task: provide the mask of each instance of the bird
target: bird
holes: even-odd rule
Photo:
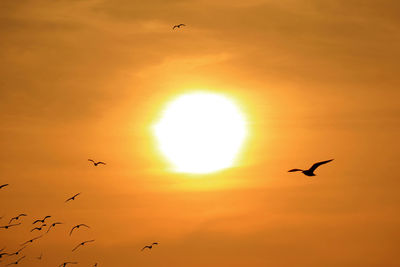
[[[27,214],[19,214],[19,215],[10,219],[9,223],[10,225],[12,221],[15,220],[19,220],[19,218],[23,216],[27,216]]]
[[[52,227],[53,227],[57,226],[55,225],[64,224],[60,222],[56,222],[52,224],[51,224],[46,233],[48,233]]]
[[[5,253],[5,251],[3,254],[3,252],[1,253],[0,254],[0,258],[1,258],[5,255],[9,256],[10,254],[9,253]]]
[[[41,231],[42,230],[45,225],[46,227],[46,224],[43,224],[42,226],[34,228],[29,232],[31,232],[35,230],[37,230]]]
[[[76,225],[72,228],[70,232],[70,236],[71,236],[74,229],[79,229],[79,227],[83,226],[89,228],[91,228],[85,224],[79,224],[77,225]]]
[[[22,223],[18,223],[16,224],[11,224],[3,226],[0,226],[0,228],[8,229],[8,228],[19,225]]]
[[[76,197],[82,193],[78,193],[73,196],[67,199],[65,202],[67,202],[71,200],[75,200]]]
[[[4,188],[5,187],[10,185],[8,184],[2,184],[1,186],[0,184],[0,189]]]
[[[93,162],[94,166],[98,166],[100,164],[106,165],[106,163],[104,162],[98,161],[100,162],[95,162],[94,160],[90,159],[87,160]]]
[[[36,259],[41,260],[42,258],[42,252],[39,257],[36,257]]]
[[[13,253],[7,255],[11,256],[14,255],[19,255],[19,254],[22,250],[26,248],[26,246],[24,246],[24,247]]]
[[[43,235],[36,237],[27,241],[20,245],[21,246],[22,246],[28,243],[33,243],[33,241],[38,239],[42,237]]]
[[[38,222],[44,223],[46,219],[52,217],[48,215],[49,216],[45,216],[42,220],[39,219],[34,221],[33,224],[36,224]]]
[[[79,244],[73,249],[72,248],[72,253],[74,251],[81,246],[85,245],[85,244],[90,242],[94,242],[96,240],[88,240],[90,241],[86,241],[82,242]]]
[[[7,266],[15,264],[18,264],[19,262],[20,261],[27,256],[22,256],[24,257],[19,258],[16,262],[10,263],[5,266]]]
[[[158,242],[154,242],[150,245],[148,245],[142,248],[141,251],[142,251],[147,248],[150,249],[152,249],[153,245],[158,245]]]
[[[308,170],[296,169],[292,169],[287,172],[292,172],[301,171],[304,175],[309,176],[317,176],[314,173],[315,170],[321,165],[331,162],[333,159],[329,160],[323,161],[322,162],[318,162],[312,165]]]
[[[173,26],[173,31],[175,28],[179,28],[183,26],[187,26],[186,25],[181,23],[182,24],[178,24]]]
[[[65,262],[61,264],[60,263],[59,267],[64,267],[68,264],[78,264],[78,262]]]

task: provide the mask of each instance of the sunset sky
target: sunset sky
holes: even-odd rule
[[[31,232],[33,221],[51,215],[49,222],[64,222],[22,251],[26,257],[18,266],[57,266],[65,261],[78,261],[77,266],[99,266],[222,267],[261,266],[282,267],[399,267],[400,214],[399,143],[400,117],[400,2],[395,0],[147,0],[0,0],[0,184],[11,184],[0,191],[0,226],[6,225],[12,216],[25,213],[20,226],[0,230],[0,247],[11,253],[19,249],[22,243],[40,234]],[[187,174],[172,171],[169,161],[160,151],[153,131],[165,108],[173,99],[196,90],[223,95],[235,102],[246,119],[247,136],[232,167],[208,174]],[[293,168],[308,168],[316,161],[336,159],[316,171],[316,178],[286,171]],[[72,226],[80,223],[92,226],[69,235]],[[97,240],[74,252],[70,250],[80,242],[92,239]],[[93,167],[88,158],[104,161],[108,165]],[[139,251],[142,247],[153,242],[161,243],[151,250]],[[4,266],[18,257],[1,258],[0,266]],[[172,31],[172,25],[185,22],[186,26]],[[76,200],[65,204],[66,199],[80,192]],[[42,261],[34,259],[43,253]]]

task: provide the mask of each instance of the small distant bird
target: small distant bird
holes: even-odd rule
[[[0,189],[1,189],[9,185],[10,184],[2,184],[1,186],[0,184]]]
[[[35,259],[42,260],[42,252],[39,257],[35,257],[37,258]]]
[[[67,202],[71,200],[75,200],[76,197],[82,193],[78,193],[73,196],[67,199],[65,202]]]
[[[154,242],[150,245],[148,245],[142,248],[141,251],[142,251],[147,248],[151,250],[153,246],[154,245],[158,245],[158,242]]]
[[[178,24],[173,26],[173,30],[177,28],[179,29],[180,28],[183,26],[187,26],[186,25],[181,23],[182,24]]]
[[[11,256],[14,255],[19,255],[19,254],[22,250],[26,248],[26,246],[24,246],[24,247],[13,253],[7,255]]]
[[[90,242],[94,242],[96,240],[88,240],[90,241],[86,241],[82,242],[75,247],[72,251],[73,252],[74,251],[81,246],[85,245],[85,244]]]
[[[19,258],[16,262],[10,263],[5,266],[7,266],[15,264],[18,264],[22,259],[26,257],[27,256],[22,256],[24,257]]]
[[[22,223],[18,223],[16,224],[11,224],[3,226],[0,226],[0,228],[8,229],[8,228],[19,225]]]
[[[296,169],[292,169],[287,172],[292,172],[301,171],[304,175],[309,176],[315,176],[314,171],[321,165],[331,162],[333,159],[325,161],[324,161],[313,164],[308,170]]]
[[[22,246],[29,243],[34,243],[32,242],[42,237],[43,235],[36,237],[27,241],[20,245],[21,246]]]
[[[32,223],[35,224],[38,222],[44,223],[46,219],[52,217],[50,216],[45,216],[42,220],[38,219],[40,220],[36,220]]]
[[[19,218],[23,216],[27,216],[27,214],[19,214],[19,215],[10,219],[9,223],[10,225],[12,221],[15,220],[19,220]]]
[[[57,226],[55,225],[63,224],[60,222],[54,222],[56,223],[52,223],[48,229],[46,233],[47,233],[52,229],[50,228]]]
[[[78,229],[82,226],[89,228],[91,228],[85,224],[80,224],[76,225],[72,228],[70,232],[70,237],[74,229]]]
[[[90,159],[87,160],[93,162],[94,166],[98,166],[100,164],[106,165],[106,163],[104,162],[98,161],[100,162],[95,162],[94,160]]]
[[[60,263],[59,267],[64,267],[68,264],[78,264],[78,262],[65,262],[61,264]]]
[[[29,232],[31,232],[35,230],[41,231],[43,228],[44,226],[45,228],[46,224],[43,224],[42,226],[34,228]]]

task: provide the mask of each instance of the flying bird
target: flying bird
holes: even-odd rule
[[[20,261],[27,256],[22,256],[24,257],[19,258],[16,262],[10,263],[5,266],[7,266],[15,264],[18,264],[19,262]]]
[[[7,255],[11,256],[14,255],[19,255],[19,254],[22,250],[26,248],[26,246],[24,246],[24,247],[13,253]]]
[[[98,161],[100,162],[95,162],[94,160],[90,159],[87,160],[93,162],[94,166],[98,166],[100,164],[106,165],[106,163],[104,162]]]
[[[52,217],[50,216],[45,216],[42,220],[38,219],[40,220],[36,220],[32,223],[35,224],[38,222],[44,223],[46,219]]]
[[[32,242],[42,237],[43,235],[36,237],[27,241],[20,245],[21,246],[22,246],[29,243],[34,243]]]
[[[76,225],[72,228],[70,232],[70,237],[74,229],[78,229],[82,226],[89,228],[91,228],[85,224],[80,224]]]
[[[67,199],[65,202],[67,202],[71,200],[75,200],[76,197],[82,193],[78,193],[73,196]]]
[[[46,224],[43,224],[42,226],[34,228],[29,232],[31,232],[35,230],[37,230],[41,231],[42,230],[45,225],[46,227]]]
[[[88,240],[90,241],[86,241],[82,242],[75,247],[72,251],[73,252],[74,251],[81,246],[85,245],[85,244],[90,242],[94,242],[96,240]]]
[[[23,216],[27,216],[27,214],[19,214],[19,215],[10,219],[9,223],[10,225],[12,221],[15,220],[19,220],[19,218]]]
[[[1,186],[0,184],[0,189],[1,189],[9,185],[10,184],[2,184]]]
[[[59,222],[56,222],[52,224],[51,224],[46,233],[48,233],[52,227],[56,227],[55,226],[63,223]]]
[[[59,267],[64,267],[68,264],[78,264],[78,262],[65,262],[61,264],[60,263]]]
[[[186,25],[181,23],[182,24],[178,24],[173,26],[173,30],[177,28],[179,29],[180,28],[183,26],[187,26]]]
[[[3,226],[0,226],[0,228],[8,229],[8,228],[19,225],[22,223],[18,223],[16,224],[11,224]]]
[[[331,162],[333,159],[329,160],[328,160],[316,163],[311,166],[308,170],[296,169],[292,169],[287,172],[292,172],[301,171],[304,175],[309,176],[315,176],[314,171],[321,165]]]
[[[147,248],[150,250],[152,249],[153,245],[158,245],[158,242],[154,242],[150,245],[148,245],[142,248],[141,251],[142,251]]]

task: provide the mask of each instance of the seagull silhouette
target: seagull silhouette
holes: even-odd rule
[[[60,222],[54,222],[56,223],[52,223],[48,229],[46,233],[47,233],[52,229],[50,228],[57,226],[55,225],[64,224]]]
[[[9,256],[15,255],[19,255],[19,254],[22,250],[26,248],[26,246],[24,246],[24,247],[13,253],[9,254]]]
[[[19,220],[19,218],[23,216],[27,216],[27,214],[19,214],[19,215],[10,219],[9,223],[10,225],[12,221],[15,220]]]
[[[10,263],[5,266],[7,266],[15,264],[18,264],[22,259],[26,257],[27,256],[22,256],[24,257],[19,258],[16,262]]]
[[[27,241],[20,245],[21,246],[22,246],[29,243],[34,243],[32,242],[42,237],[43,235],[36,237]]]
[[[18,223],[16,224],[11,224],[3,226],[0,226],[0,228],[8,229],[8,228],[19,225],[22,223]]]
[[[61,264],[60,263],[59,267],[64,267],[68,264],[76,264],[79,262],[65,262]]]
[[[0,184],[0,189],[1,189],[9,185],[10,184],[2,184],[1,186]]]
[[[85,245],[85,244],[90,242],[94,242],[96,240],[88,240],[90,241],[86,241],[82,242],[75,247],[72,251],[73,252],[74,251],[81,246]]]
[[[34,228],[29,232],[31,232],[35,230],[37,230],[41,231],[42,230],[45,225],[46,227],[46,224],[43,224],[42,226]]]
[[[76,197],[82,193],[78,193],[73,196],[67,199],[65,202],[67,202],[71,200],[75,200]]]
[[[100,162],[95,162],[94,160],[90,159],[87,160],[93,162],[94,166],[98,166],[100,164],[106,165],[106,163],[104,162],[98,161]]]
[[[296,169],[292,169],[287,172],[294,172],[301,171],[304,175],[309,176],[317,176],[314,173],[315,170],[321,165],[331,162],[333,159],[329,160],[323,161],[322,162],[318,162],[312,165],[308,170]]]
[[[181,23],[181,24],[174,25],[172,29],[174,30],[174,29],[178,28],[178,29],[182,27],[182,26],[186,26],[186,25]]]
[[[46,216],[41,220],[39,219],[34,221],[33,224],[36,224],[38,222],[44,223],[46,219],[52,217],[50,216]]]
[[[153,245],[158,245],[158,242],[154,242],[150,245],[148,245],[142,248],[141,251],[142,251],[147,248],[150,250],[152,249]]]
[[[72,228],[70,232],[70,237],[74,229],[78,229],[82,226],[89,228],[91,228],[85,224],[80,224],[76,225]]]

